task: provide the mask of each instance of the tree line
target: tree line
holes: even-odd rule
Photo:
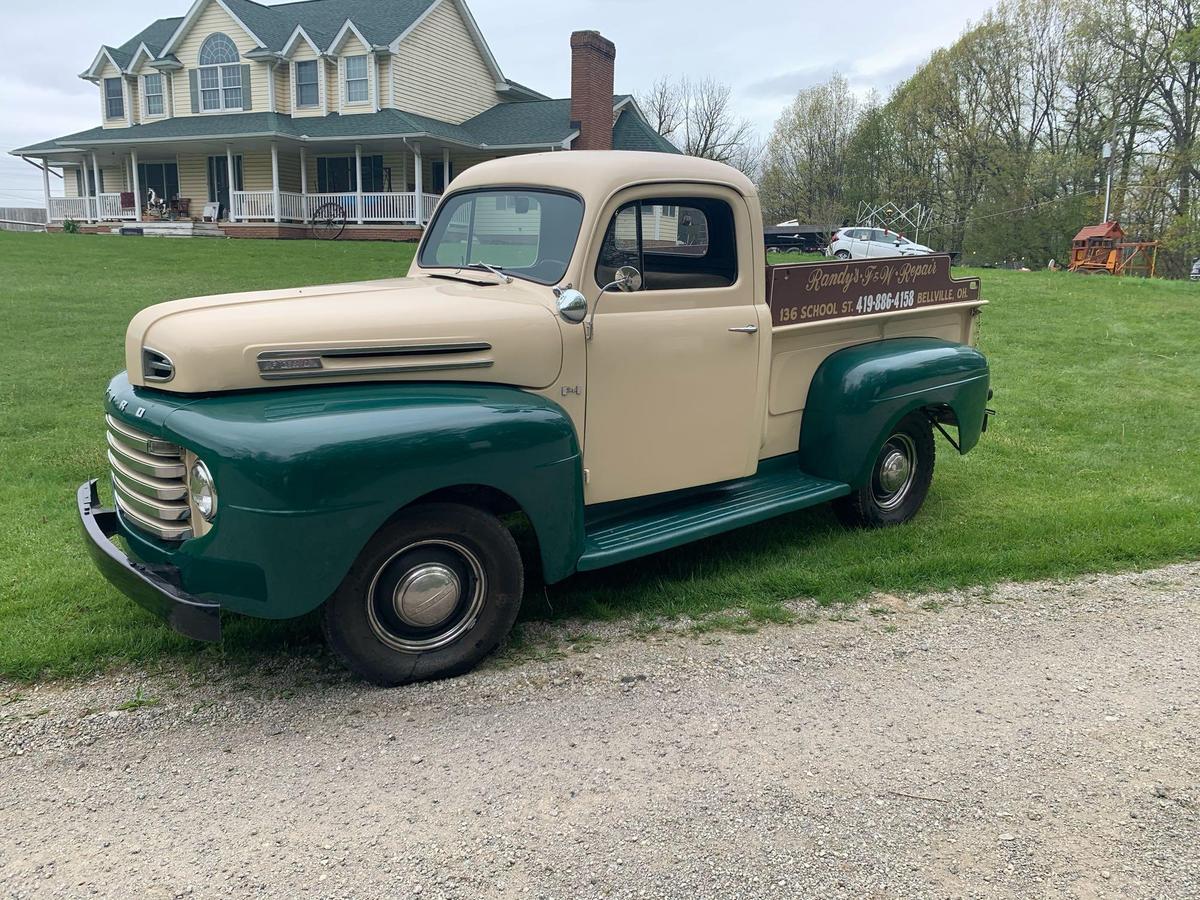
[[[1112,176],[1111,219],[1119,219],[1129,239],[1160,240],[1160,271],[1184,275],[1200,248],[1200,212],[1196,195],[1200,174],[1200,35],[1192,0],[1096,0],[1085,4],[1056,0],[1003,0],[977,24],[970,26],[955,44],[937,51],[887,97],[858,97],[841,75],[802,90],[779,117],[765,145],[759,144],[748,124],[731,113],[728,90],[707,81],[675,88],[662,81],[643,102],[652,118],[675,109],[675,122],[659,123],[683,150],[736,164],[758,181],[767,220],[851,225],[861,203],[921,204],[929,210],[929,225],[920,240],[978,263],[1022,261],[1034,267],[1065,260],[1077,229],[1101,221],[1107,177]],[[693,95],[687,104],[677,98],[687,90]]]

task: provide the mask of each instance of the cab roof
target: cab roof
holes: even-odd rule
[[[614,193],[628,186],[652,182],[699,182],[726,186],[746,197],[757,197],[757,192],[753,182],[737,169],[719,162],[687,156],[654,152],[617,151],[562,151],[505,157],[471,167],[455,178],[451,186],[453,191],[488,186],[537,186],[557,188],[580,194],[586,202],[602,202]]]

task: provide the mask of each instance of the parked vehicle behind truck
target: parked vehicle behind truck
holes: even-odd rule
[[[731,167],[676,155],[576,151],[500,159],[469,169],[455,180],[428,227],[406,279],[185,299],[148,308],[133,318],[126,337],[126,371],[112,379],[106,397],[108,459],[114,508],[101,508],[97,480],[81,485],[77,507],[92,555],[106,578],[188,636],[217,641],[224,611],[276,620],[320,609],[329,644],[352,670],[386,685],[463,673],[492,651],[511,628],[524,592],[526,563],[505,523],[512,512],[528,518],[541,578],[550,583],[827,501],[849,525],[882,526],[906,522],[922,507],[934,473],[934,429],[952,435],[958,452],[970,451],[987,425],[990,373],[973,343],[981,299],[978,279],[952,280],[947,257],[766,267],[758,197],[752,183]]]

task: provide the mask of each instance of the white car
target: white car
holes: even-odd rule
[[[930,248],[910,241],[899,234],[885,229],[861,227],[842,228],[833,235],[830,244],[826,249],[826,256],[841,259],[860,259],[864,258],[927,255],[936,252]]]

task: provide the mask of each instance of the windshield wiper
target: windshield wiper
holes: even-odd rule
[[[482,261],[478,261],[465,267],[469,269],[484,270],[490,272],[498,277],[506,284],[511,283],[513,279],[502,270],[501,268]]]

